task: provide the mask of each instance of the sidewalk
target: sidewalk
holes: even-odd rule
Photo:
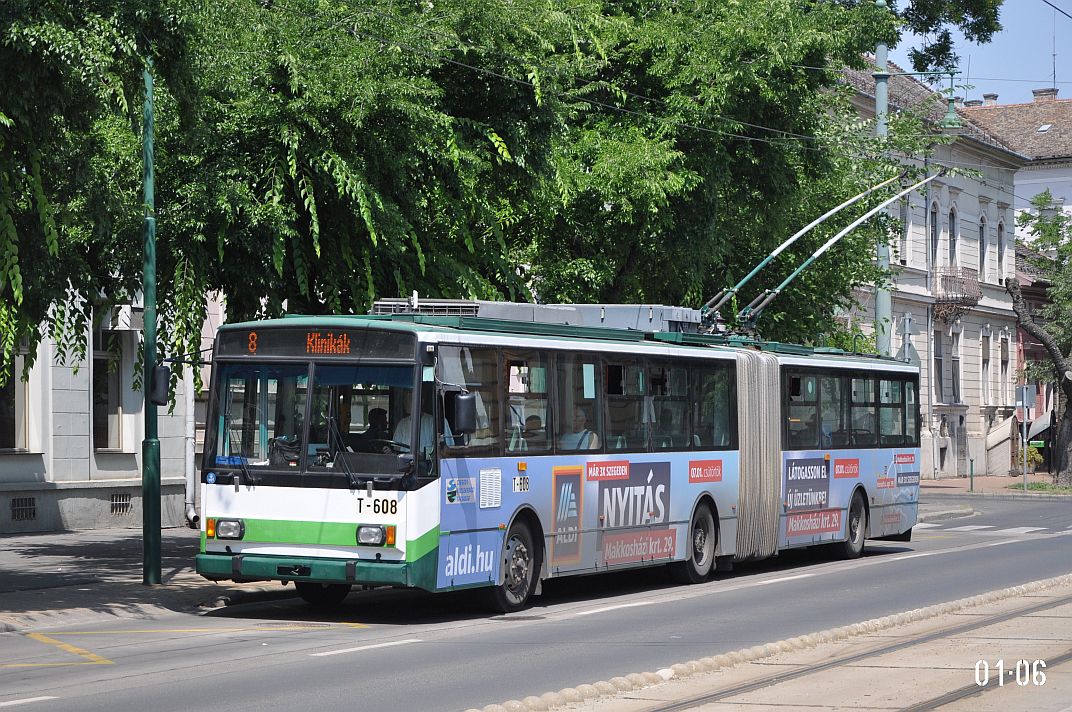
[[[0,632],[72,625],[93,620],[158,616],[170,611],[189,611],[271,597],[295,596],[293,587],[267,582],[242,584],[210,582],[193,572],[193,561],[199,545],[199,531],[184,528],[166,529],[162,535],[162,586],[142,585],[142,530],[133,528],[0,536]],[[968,478],[921,481],[919,518],[921,522],[968,516],[973,513]],[[989,496],[1070,497],[1066,495],[1023,495],[1004,488],[1021,481],[1012,477],[975,477],[974,494]],[[1049,474],[1034,475],[1034,481],[1049,481]]]
[[[965,495],[972,494],[992,496],[1000,495],[1042,497],[1072,497],[1072,495],[1053,494],[1029,491],[1026,496],[1022,489],[1023,481],[1022,475],[1012,476],[976,476],[972,478],[965,476],[937,479],[921,479],[920,484],[920,499],[922,503],[934,495]],[[1028,483],[1052,483],[1052,476],[1045,472],[1028,474]],[[1008,489],[1015,486],[1021,489]]]
[[[140,529],[113,529],[0,536],[0,632],[45,628],[111,619],[156,617],[170,611],[187,611],[268,597],[295,595],[293,587],[283,587],[278,583],[258,583],[242,584],[210,582],[193,572],[193,561],[199,545],[199,531],[182,528],[165,529],[162,534],[162,586],[145,586],[142,582],[142,533]]]

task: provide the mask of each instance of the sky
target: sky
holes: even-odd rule
[[[979,45],[967,41],[958,33],[954,34],[956,51],[960,58],[960,73],[955,81],[958,86],[968,84],[972,88],[957,90],[956,94],[967,99],[981,99],[983,93],[997,92],[999,104],[1032,102],[1032,89],[1053,86],[1055,27],[1056,31],[1056,65],[1058,98],[1072,98],[1072,19],[1061,14],[1041,0],[1004,0],[1000,12],[1000,21],[1004,29],[987,44]],[[905,34],[899,46],[890,50],[889,58],[907,71],[911,69],[907,49],[919,44],[918,38]],[[1053,4],[1072,15],[1072,0],[1049,0]]]

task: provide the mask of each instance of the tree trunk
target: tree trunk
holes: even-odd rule
[[[1019,284],[1015,277],[1005,278],[1006,289],[1012,298],[1012,305],[1019,325],[1023,330],[1044,345],[1058,375],[1059,388],[1064,396],[1065,408],[1058,428],[1053,468],[1058,472],[1058,482],[1067,485],[1072,485],[1072,381],[1067,374],[1072,373],[1072,359],[1062,353],[1054,337],[1040,325],[1035,322],[1023,298]]]
[[[1057,473],[1057,484],[1064,486],[1072,486],[1072,468],[1070,464],[1072,460],[1072,401],[1065,399],[1064,411],[1059,422],[1056,437],[1055,449],[1051,456],[1052,466]]]

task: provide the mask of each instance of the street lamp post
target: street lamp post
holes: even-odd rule
[[[145,399],[145,436],[142,446],[143,570],[143,585],[161,584],[161,516],[160,485],[160,445],[158,437],[157,406],[150,401],[152,378],[156,362],[157,341],[156,334],[157,309],[156,298],[156,263],[153,149],[153,80],[151,72],[151,62],[147,61],[143,74],[145,89],[143,120],[144,255],[143,272],[144,330],[144,368],[142,387]]]
[[[888,110],[888,49],[886,43],[880,42],[876,44],[875,59],[876,69],[873,75],[875,82],[875,106],[876,136],[881,140],[886,138],[888,134],[887,118]],[[876,289],[875,312],[875,329],[877,350],[881,356],[891,356],[892,295],[888,287],[879,284]],[[890,263],[889,246],[887,240],[881,239],[877,249],[877,261],[879,270],[884,274],[889,273]],[[887,9],[886,0],[876,0],[876,6],[883,11]]]

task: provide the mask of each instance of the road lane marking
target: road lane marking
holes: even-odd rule
[[[86,661],[80,664],[102,664],[109,665],[114,664],[112,661],[89,651],[39,633],[28,633],[27,637],[43,643],[55,646],[64,651],[83,658]],[[11,664],[4,667],[18,667],[27,666],[27,664]],[[39,664],[28,664],[36,666]]]
[[[373,644],[345,649],[309,654],[313,657],[321,657],[362,651],[367,650],[397,646],[402,645],[422,642],[422,640],[415,638],[376,644]]]
[[[993,528],[993,525],[968,525],[946,529],[946,531],[958,531],[967,532]]]
[[[9,707],[24,704],[41,701],[51,700],[60,698],[53,696],[38,696],[40,697],[27,698],[9,701],[0,703],[0,707]]]
[[[1046,529],[1045,527],[1017,527],[1013,528],[1009,528],[987,533],[1000,534],[1025,534]]]
[[[622,609],[643,606],[652,605],[655,601],[641,601],[610,606],[579,612],[574,615],[579,616],[584,616]]]
[[[336,627],[336,624],[286,624],[288,625],[241,627],[169,629],[143,629],[104,631],[66,631],[53,633],[57,636],[121,635],[130,634],[137,634],[224,633],[289,631],[304,630],[325,630]],[[350,628],[368,628],[369,624],[357,623],[340,623],[339,626]]]
[[[934,528],[942,526],[941,525],[934,523],[920,522],[914,525],[914,529],[927,529]]]
[[[803,573],[805,574],[792,575],[769,579],[753,582],[756,586],[782,582],[812,577],[816,575],[815,573]]]

